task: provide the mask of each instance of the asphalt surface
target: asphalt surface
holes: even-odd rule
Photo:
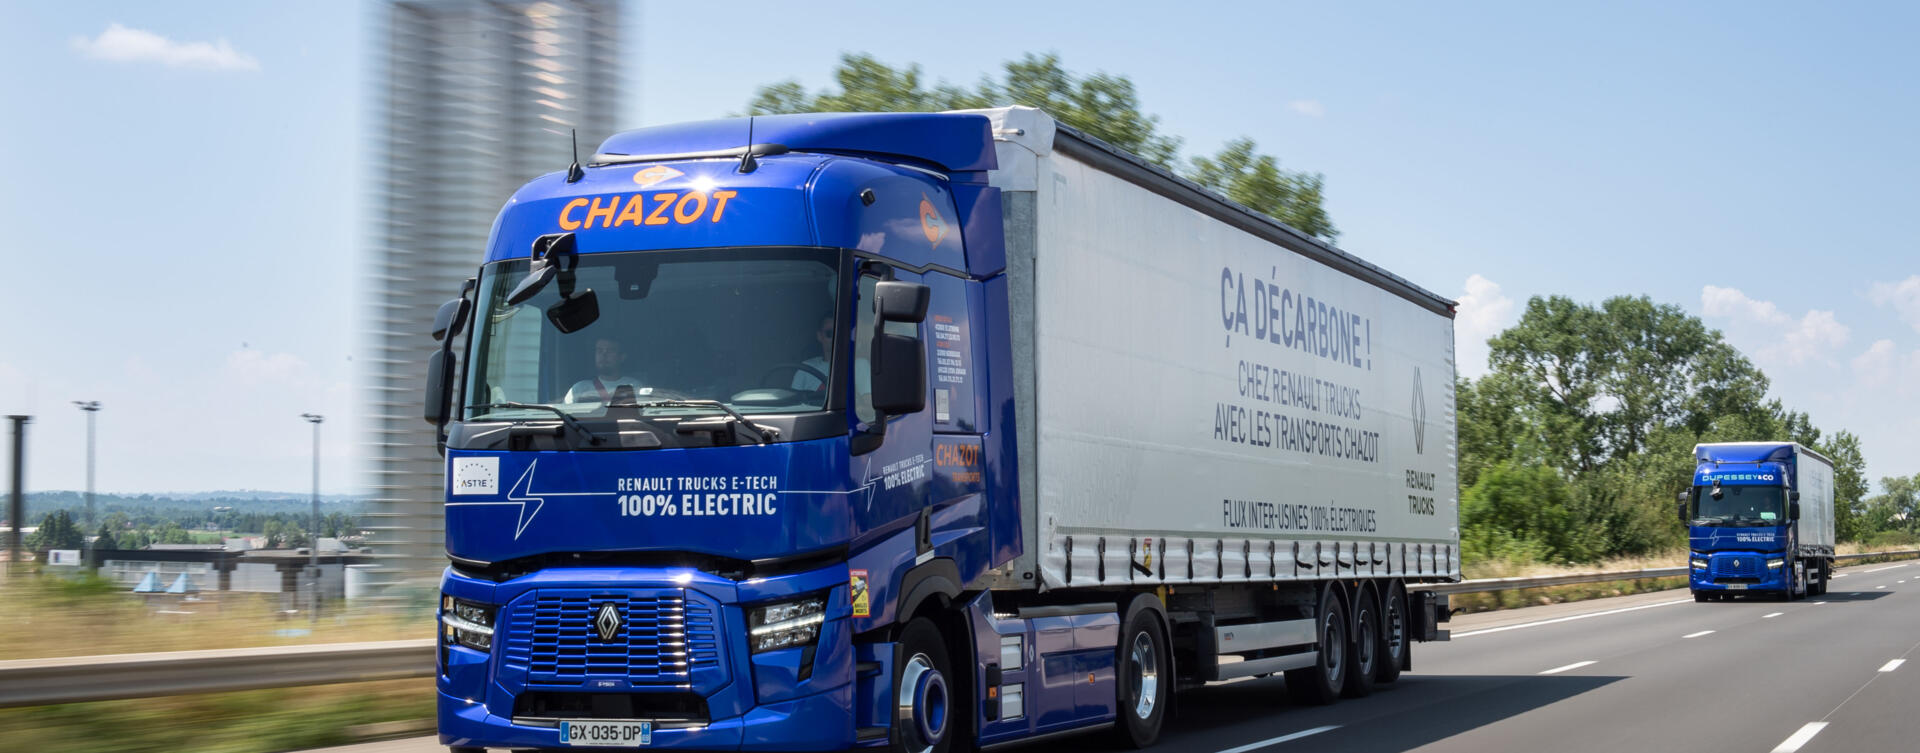
[[[1367,697],[1319,707],[1291,704],[1277,676],[1200,688],[1181,695],[1156,750],[1231,753],[1306,751],[1473,751],[1768,753],[1920,750],[1920,611],[1920,563],[1866,565],[1843,569],[1828,594],[1799,601],[1693,602],[1684,590],[1455,617],[1450,642],[1414,644],[1414,671]],[[417,753],[442,750],[430,737],[329,749],[328,753]],[[1117,750],[1097,733],[1026,748],[1051,752]]]

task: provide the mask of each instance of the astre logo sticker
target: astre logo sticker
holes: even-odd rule
[[[661,166],[653,166],[636,172],[633,179],[636,184],[643,188],[647,188],[667,180],[683,175],[683,172],[669,167]]]
[[[946,233],[947,227],[946,223],[930,200],[924,193],[919,206],[920,221],[925,235],[931,244],[937,247]]]

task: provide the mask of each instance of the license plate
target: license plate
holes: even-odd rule
[[[562,721],[559,728],[560,744],[572,746],[632,747],[651,745],[652,721],[626,722],[584,721]]]
[[[1748,588],[1748,584],[1740,583],[1733,583],[1725,585],[1728,590],[1745,590]]]

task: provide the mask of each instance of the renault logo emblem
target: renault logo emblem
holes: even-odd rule
[[[593,622],[597,634],[601,641],[613,641],[619,635],[622,625],[622,620],[619,608],[612,602],[602,604]]]

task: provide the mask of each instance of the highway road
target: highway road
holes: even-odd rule
[[[1448,643],[1415,644],[1414,672],[1367,698],[1317,708],[1289,703],[1279,677],[1254,679],[1202,688],[1179,697],[1174,716],[1155,750],[1236,753],[1303,751],[1550,751],[1554,753],[1645,751],[1804,753],[1920,750],[1920,563],[1866,565],[1843,569],[1827,595],[1797,602],[1749,601],[1695,604],[1683,590],[1456,617]],[[331,749],[328,753],[421,753],[442,750],[428,737]],[[1048,752],[1114,750],[1096,735],[1045,743]]]

